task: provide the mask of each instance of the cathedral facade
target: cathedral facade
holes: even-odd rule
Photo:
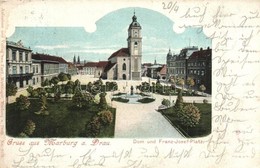
[[[107,62],[104,66],[103,68],[103,72],[100,77],[112,80],[141,80],[141,75],[142,53],[142,46],[141,25],[137,22],[137,18],[134,13],[132,20],[132,21],[128,29],[127,48],[122,48],[115,52],[109,57]]]

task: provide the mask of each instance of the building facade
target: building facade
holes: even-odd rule
[[[201,84],[202,86],[202,84],[206,87],[206,91],[207,93],[211,93],[211,89],[212,77],[211,73],[212,67],[212,49],[208,48],[206,49],[202,49],[198,50],[198,47],[194,47],[190,47],[182,49],[178,55],[174,55],[173,56],[169,49],[169,51],[167,55],[167,78],[176,77],[181,78],[185,80],[189,77],[193,79],[195,83],[195,87],[197,90]]]
[[[64,59],[60,57],[43,54],[35,53],[37,54],[32,54],[32,58],[40,63],[41,71],[41,81],[43,81],[46,79],[50,79],[55,76],[59,76],[57,75],[62,72],[64,73],[68,73],[68,64]]]
[[[33,74],[32,81],[32,85],[41,85],[41,74],[42,76],[41,69],[41,62],[38,60],[36,60],[32,59],[32,70]]]
[[[96,71],[96,67],[98,63],[96,62],[87,62],[86,65],[85,63],[83,68],[84,74],[89,75],[94,75],[95,71]]]
[[[32,84],[32,78],[33,74],[31,69],[32,67],[32,51],[30,48],[24,47],[21,41],[17,42],[18,43],[7,41],[6,46],[6,74],[7,82],[16,84],[17,88],[23,88],[28,86]]]
[[[169,51],[167,55],[167,77],[170,78],[171,76],[176,77],[178,77],[186,80],[187,78],[187,61],[192,54],[193,52],[198,51],[198,47],[194,46],[190,46],[192,47],[187,47],[181,50],[179,54],[175,55],[172,54],[170,50]]]
[[[208,48],[204,50],[201,48],[200,50],[193,53],[189,58],[187,63],[188,67],[187,71],[188,75],[187,76],[193,79],[194,79],[195,85],[197,88],[201,85],[203,84],[206,88],[206,92],[211,93],[211,88],[212,74],[211,76],[212,70],[212,49]]]

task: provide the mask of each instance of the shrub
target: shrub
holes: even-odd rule
[[[166,106],[169,107],[171,103],[169,100],[164,98],[165,99],[163,99],[161,104]]]
[[[95,116],[92,120],[92,121],[87,124],[86,127],[87,136],[94,137],[95,137],[100,133],[101,125],[99,117],[97,117]]]
[[[207,99],[203,99],[203,103],[207,104],[208,102],[208,100]]]
[[[115,97],[117,98],[112,98],[112,101],[116,101],[125,103],[129,102],[129,99],[124,98],[120,97]]]
[[[27,110],[29,108],[30,104],[30,102],[26,96],[21,95],[17,98],[16,99],[16,103],[17,109],[22,110]]]
[[[23,132],[27,135],[32,135],[36,127],[35,123],[31,120],[27,120],[27,122]]]
[[[207,89],[206,88],[204,85],[200,85],[199,90],[203,92]]]
[[[183,124],[184,125],[188,127],[194,127],[198,124],[199,124],[201,114],[199,110],[196,106],[192,104],[189,104],[185,106],[181,111],[180,115],[180,119]]]
[[[99,119],[100,117],[100,122],[104,125],[110,125],[111,124],[113,120],[113,116],[112,112],[111,112],[107,110],[103,111],[102,111],[98,113]]]
[[[150,103],[156,100],[153,98],[142,98],[144,99],[139,99],[138,102],[143,103]]]
[[[32,96],[33,88],[31,85],[29,86],[28,86],[27,90],[26,88],[27,92],[31,95],[29,96]]]
[[[99,107],[102,109],[106,109],[107,107],[106,96],[105,98],[106,94],[107,93],[103,92],[99,94],[100,98]]]
[[[178,93],[177,99],[174,107],[178,110],[178,109],[182,109],[183,107],[183,103],[182,90],[179,90]]]

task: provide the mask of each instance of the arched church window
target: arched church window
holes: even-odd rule
[[[137,46],[138,44],[138,42],[135,42],[134,45]]]
[[[126,70],[126,65],[127,64],[123,63],[122,68],[122,70]]]

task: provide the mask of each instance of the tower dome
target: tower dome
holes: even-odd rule
[[[129,26],[129,28],[136,27],[140,27],[141,28],[140,24],[137,22],[137,17],[135,16],[135,12],[132,18],[132,22]]]

